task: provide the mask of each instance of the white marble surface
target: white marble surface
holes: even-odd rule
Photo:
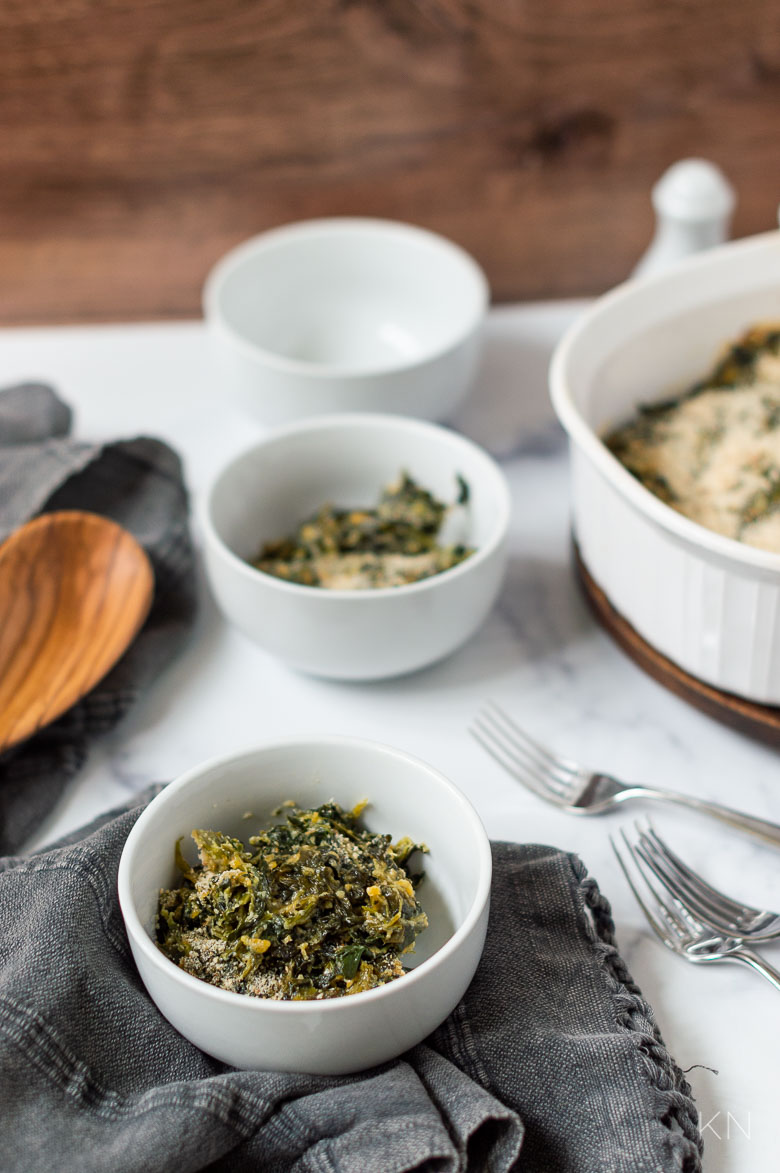
[[[571,568],[566,443],[548,405],[545,376],[551,347],[580,306],[568,303],[501,308],[491,313],[485,359],[478,387],[455,424],[499,457],[509,477],[514,499],[510,570],[500,602],[480,633],[448,661],[403,680],[357,686],[306,679],[280,666],[220,619],[203,583],[201,614],[190,645],[114,734],[98,747],[35,841],[38,846],[154,780],[168,779],[204,759],[271,737],[338,732],[387,741],[426,759],[450,776],[474,800],[492,837],[549,843],[579,852],[613,905],[621,948],[635,977],[654,1007],[666,1041],[683,1068],[701,1064],[689,1074],[702,1116],[709,1173],[775,1169],[779,1144],[777,1043],[780,1037],[780,1000],[776,991],[750,972],[731,965],[704,970],[683,963],[651,937],[611,853],[607,835],[642,808],[599,819],[578,819],[547,806],[511,781],[466,732],[482,701],[493,697],[539,738],[606,771],[729,803],[780,820],[780,780],[777,753],[714,723],[662,689],[621,654],[591,618],[574,584]],[[119,437],[146,432],[168,439],[184,457],[187,479],[196,503],[213,472],[260,431],[220,401],[201,323],[0,331],[0,385],[32,377],[51,381],[76,409],[76,431],[85,438]],[[684,856],[732,893],[780,907],[778,853],[696,816],[656,807],[655,822]],[[767,958],[780,965],[780,945],[766,947]]]

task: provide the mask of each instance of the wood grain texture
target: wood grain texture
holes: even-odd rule
[[[695,153],[721,164],[738,189],[737,236],[772,227],[780,194],[780,153],[776,141],[780,92],[780,11],[773,0],[620,0],[272,0],[0,0],[0,323],[197,316],[202,278],[216,258],[241,239],[272,225],[312,216],[357,213],[401,218],[441,231],[471,250],[488,272],[496,301],[598,292],[626,276],[653,230],[649,188],[668,164]]]
[[[574,559],[578,580],[593,614],[622,650],[649,675],[677,696],[714,719],[744,734],[780,748],[780,708],[751,701],[716,688],[690,675],[646,642],[612,605],[607,596],[591,576],[575,545]]]
[[[131,535],[112,520],[76,510],[48,513],[21,527],[0,546],[0,751],[24,740],[61,715],[98,683],[120,658],[139,631],[149,611],[153,595],[153,572],[145,552]]]

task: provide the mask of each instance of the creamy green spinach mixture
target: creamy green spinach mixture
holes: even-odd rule
[[[312,517],[301,523],[295,532],[285,537],[266,543],[252,564],[262,571],[294,583],[329,589],[369,589],[403,585],[441,573],[468,558],[475,551],[462,544],[440,545],[438,536],[449,507],[419,485],[405,472],[395,482],[385,487],[376,508],[340,509],[327,503]],[[457,506],[465,506],[469,497],[468,485],[459,477]]]
[[[780,324],[756,325],[730,346],[711,372],[679,398],[641,407],[637,418],[606,436],[606,445],[634,476],[648,489],[674,509],[711,530],[756,547],[780,553]]]
[[[390,837],[367,830],[359,822],[365,803],[347,811],[334,802],[307,811],[290,802],[274,814],[285,818],[244,842],[215,831],[193,830],[200,863],[191,867],[176,843],[175,858],[183,879],[180,887],[160,892],[156,940],[161,951],[185,971],[225,990],[279,1000],[332,998],[381,986],[403,975],[402,956],[412,950],[416,938],[428,923],[414,890],[422,875],[411,870],[410,857],[426,848],[405,837],[393,844]]]

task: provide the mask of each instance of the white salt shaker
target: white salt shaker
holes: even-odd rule
[[[661,177],[652,189],[652,201],[656,214],[656,231],[650,246],[633,271],[633,276],[645,276],[659,271],[684,257],[722,243],[728,239],[730,222],[736,200],[734,189],[717,166],[704,159],[690,158],[675,163]]]

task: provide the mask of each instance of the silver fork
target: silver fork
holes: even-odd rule
[[[715,932],[753,942],[769,941],[780,937],[780,915],[767,909],[758,909],[738,902],[713,887],[694,871],[665,843],[649,823],[647,829],[637,826],[638,839],[635,849],[660,881],[683,900],[694,915]]]
[[[653,931],[669,949],[695,964],[730,962],[746,965],[768,980],[776,989],[780,990],[780,972],[773,968],[739,938],[715,933],[695,917],[685,902],[671,892],[650,870],[641,855],[629,841],[624,831],[620,833],[625,847],[622,852],[613,836],[610,840],[619,864]],[[631,867],[641,879],[648,896],[644,898],[631,873]]]
[[[479,743],[512,775],[538,796],[565,810],[582,815],[600,814],[632,799],[662,800],[682,805],[712,816],[729,825],[747,832],[775,846],[780,846],[780,825],[738,811],[722,805],[677,792],[621,782],[608,774],[592,771],[553,752],[534,740],[492,701],[480,711],[470,730]]]

